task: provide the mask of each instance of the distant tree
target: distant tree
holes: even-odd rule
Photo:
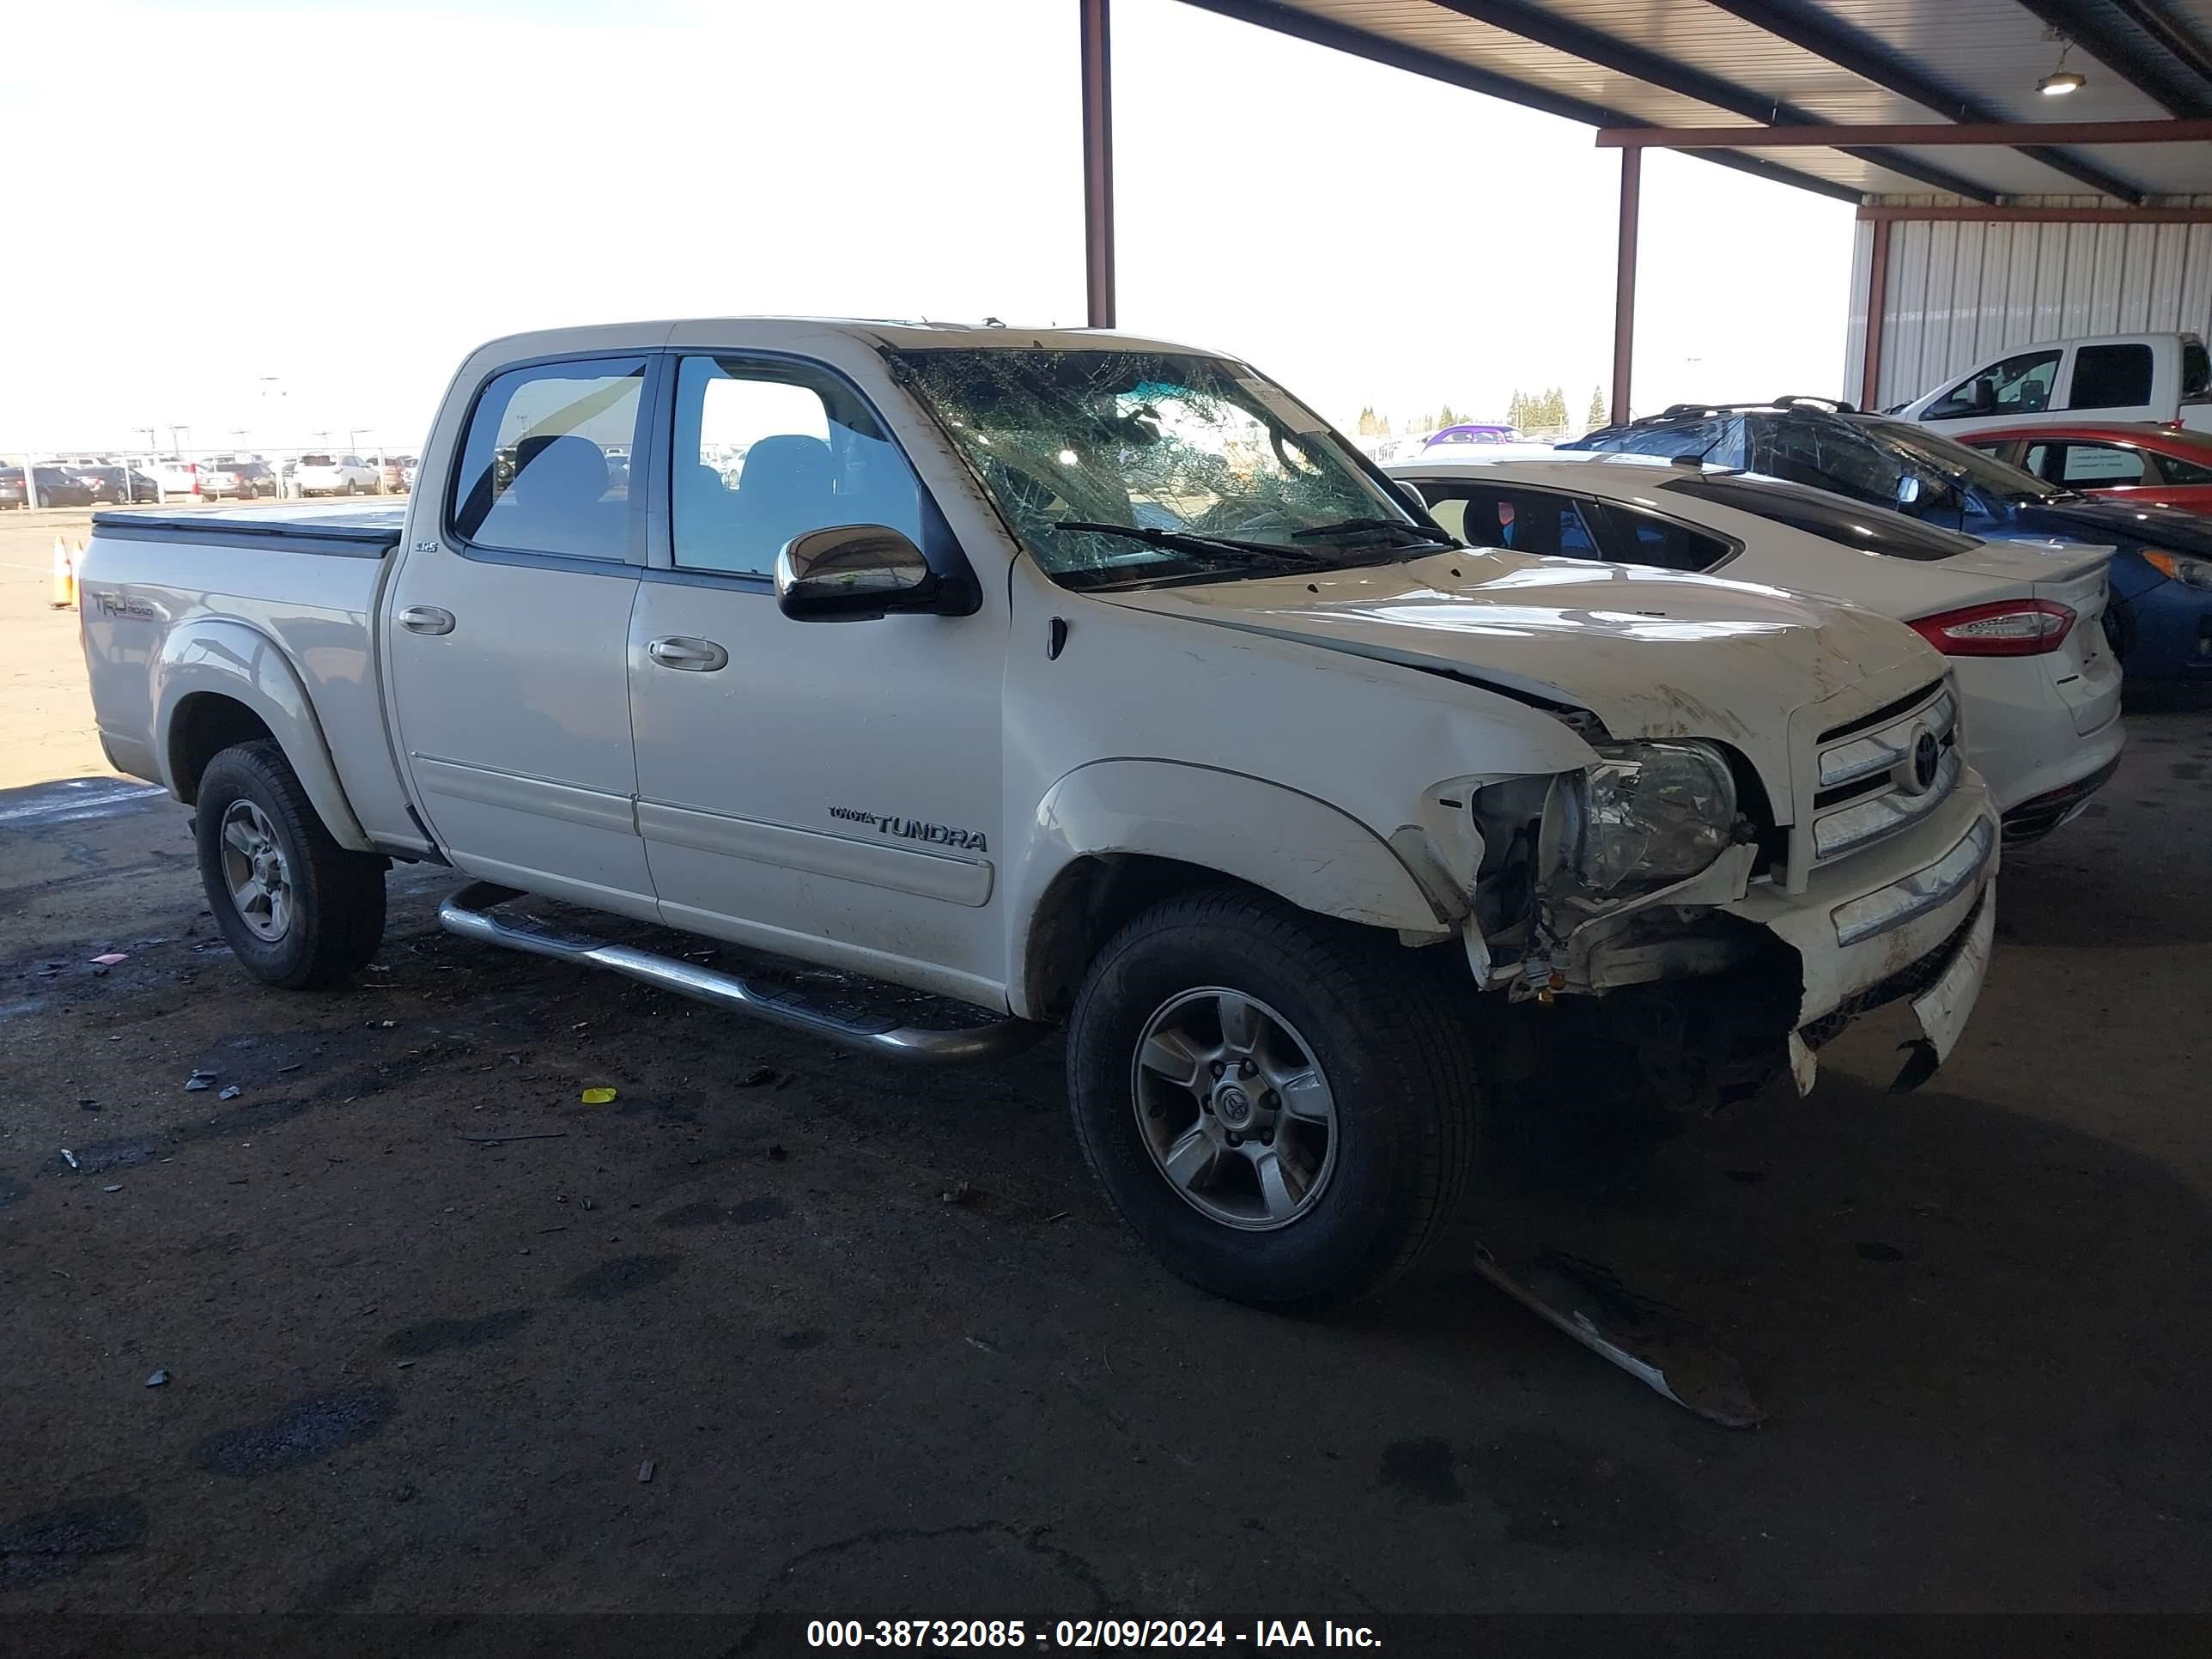
[[[1376,413],[1372,406],[1364,406],[1360,411],[1357,420],[1356,429],[1358,434],[1363,436],[1378,436],[1379,428]]]
[[[1387,437],[1392,434],[1392,424],[1388,416],[1380,416],[1378,419],[1377,432],[1379,435]]]
[[[1563,389],[1555,386],[1546,393],[1543,402],[1543,418],[1541,423],[1547,427],[1565,428],[1570,419]]]
[[[1588,418],[1588,425],[1592,430],[1606,425],[1609,422],[1609,412],[1603,387],[1600,387],[1593,391]]]
[[[1530,423],[1527,396],[1516,387],[1512,393],[1507,407],[1507,422],[1516,428],[1522,428]]]

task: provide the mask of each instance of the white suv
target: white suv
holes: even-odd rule
[[[294,477],[296,489],[302,497],[322,494],[377,493],[381,487],[378,471],[359,456],[349,454],[309,453],[300,456]]]

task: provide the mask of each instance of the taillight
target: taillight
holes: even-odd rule
[[[2022,656],[2048,653],[2060,648],[2076,619],[2076,612],[2065,605],[2043,599],[2013,599],[1980,605],[1915,620],[1909,624],[1942,653],[1951,656]]]

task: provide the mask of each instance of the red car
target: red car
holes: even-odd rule
[[[2212,434],[2152,423],[2087,422],[2014,428],[1963,434],[1960,441],[2022,468],[2053,484],[2131,504],[2168,507],[2212,516]]]

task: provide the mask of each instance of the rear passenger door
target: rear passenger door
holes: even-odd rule
[[[643,354],[537,362],[492,375],[477,392],[456,458],[410,522],[412,540],[393,579],[381,633],[386,690],[414,790],[439,843],[463,870],[523,889],[649,919],[655,915],[649,873],[634,812],[636,777],[628,696],[627,634],[644,558],[641,504],[609,462],[609,451],[638,442],[659,359]]]

